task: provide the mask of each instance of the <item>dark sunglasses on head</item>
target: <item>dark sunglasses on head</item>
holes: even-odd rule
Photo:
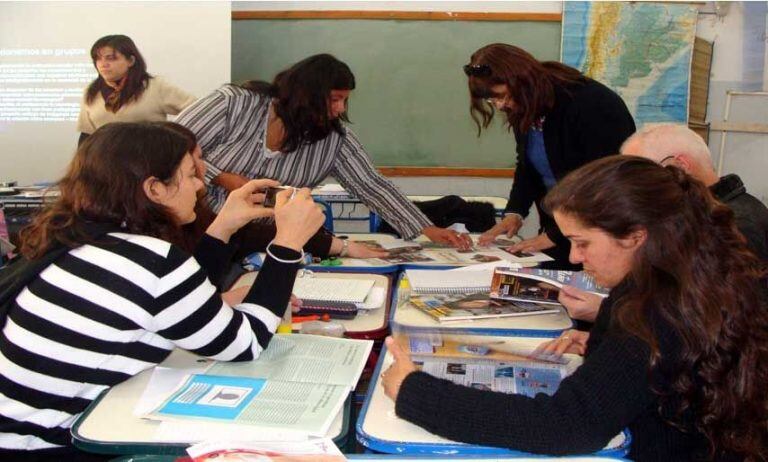
[[[490,67],[486,64],[473,65],[471,64],[467,64],[463,66],[464,73],[468,76],[482,77],[486,77],[490,76],[492,72]]]

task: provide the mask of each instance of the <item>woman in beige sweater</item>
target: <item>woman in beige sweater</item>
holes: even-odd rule
[[[113,122],[165,121],[167,115],[175,115],[196,100],[194,96],[172,85],[163,79],[147,73],[146,64],[134,42],[126,35],[110,35],[101,38],[95,42],[91,49],[91,57],[99,75],[85,90],[77,125],[78,129],[81,133],[80,142],[102,125]]]

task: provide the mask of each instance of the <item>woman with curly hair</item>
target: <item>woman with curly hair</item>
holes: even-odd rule
[[[589,453],[601,449],[625,427],[633,433],[629,458],[641,461],[764,460],[768,450],[768,316],[764,267],[750,251],[734,224],[732,210],[715,200],[705,185],[673,166],[663,167],[649,160],[631,156],[611,156],[586,165],[565,177],[548,195],[543,203],[572,244],[570,261],[583,264],[600,285],[612,288],[585,343],[574,342],[566,334],[546,347],[584,354],[584,364],[563,381],[554,396],[539,395],[534,398],[473,390],[416,371],[406,354],[388,339],[396,363],[382,376],[385,392],[395,401],[397,415],[441,436],[469,443],[497,446],[538,453],[561,454]]]

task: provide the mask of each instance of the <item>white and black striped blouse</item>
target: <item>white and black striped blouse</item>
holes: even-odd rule
[[[211,183],[212,179],[222,172],[231,172],[251,178],[272,178],[283,184],[300,187],[314,187],[330,175],[336,178],[349,192],[357,197],[372,210],[379,214],[406,238],[413,238],[420,234],[422,229],[433,224],[391,181],[378,173],[355,134],[346,127],[344,136],[334,131],[324,139],[311,144],[305,144],[295,151],[271,158],[265,155],[264,139],[268,120],[269,100],[251,91],[232,85],[225,85],[187,108],[175,121],[196,132],[208,169],[209,196],[214,210],[219,210],[226,197],[227,191]]]
[[[0,333],[0,450],[45,450],[70,446],[70,428],[77,416],[103,391],[162,361],[176,346],[214,359],[228,361],[249,360],[257,357],[268,344],[285,309],[298,266],[280,263],[269,258],[260,274],[260,278],[240,305],[233,309],[224,302],[196,260],[168,242],[147,236],[113,233],[103,242],[74,249],[47,268],[19,294],[10,308],[5,326]],[[288,249],[273,247],[273,251],[292,252]]]

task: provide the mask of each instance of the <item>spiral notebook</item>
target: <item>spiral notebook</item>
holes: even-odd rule
[[[358,304],[363,304],[366,298],[374,285],[374,281],[370,279],[315,278],[303,277],[298,277],[295,282],[293,292],[297,297],[303,300],[313,300],[331,302],[344,302]]]
[[[492,275],[487,271],[476,271],[478,272],[467,271],[463,272],[457,271],[407,269],[406,273],[413,293],[418,294],[466,294],[482,292],[490,292]]]

